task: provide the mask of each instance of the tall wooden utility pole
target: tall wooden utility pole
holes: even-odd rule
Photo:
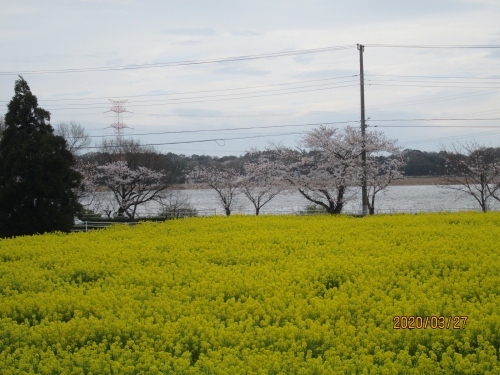
[[[366,161],[365,138],[365,131],[366,127],[365,120],[365,113],[364,90],[364,79],[363,62],[363,58],[364,46],[359,44],[358,43],[357,48],[359,50],[360,62],[360,86],[361,108],[361,131],[363,140],[362,143],[362,155],[361,153],[362,161],[363,172],[362,181],[362,212],[363,216],[368,215],[368,205],[366,173]]]

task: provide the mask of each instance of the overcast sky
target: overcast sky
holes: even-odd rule
[[[100,0],[78,1],[18,1],[0,0],[0,105],[4,114],[19,73],[25,78],[42,107],[51,112],[51,123],[75,121],[83,125],[94,138],[94,146],[104,137],[112,137],[114,119],[109,99],[127,100],[122,120],[126,123],[125,136],[156,144],[162,152],[215,155],[239,155],[252,148],[263,149],[271,140],[292,147],[313,124],[329,123],[333,126],[360,125],[359,54],[355,44],[364,44],[365,89],[366,115],[370,130],[381,130],[407,148],[435,151],[443,144],[474,139],[489,146],[500,147],[500,121],[491,119],[500,118],[500,48],[449,48],[453,46],[500,46],[500,0],[331,1],[112,1]],[[225,59],[256,54],[259,59]],[[442,48],[410,48],[402,46],[438,46]],[[209,140],[218,140],[200,143],[165,144]]]

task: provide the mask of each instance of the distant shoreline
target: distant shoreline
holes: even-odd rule
[[[393,181],[389,186],[412,186],[435,185],[449,185],[442,177],[434,176],[420,176],[418,177],[406,177],[408,178]],[[175,184],[170,187],[173,190],[188,190],[207,189],[208,187],[202,185],[190,184]]]
[[[404,179],[398,180],[393,181],[389,186],[397,186],[430,185],[450,185],[443,177],[433,176],[420,176],[418,177],[408,177]]]

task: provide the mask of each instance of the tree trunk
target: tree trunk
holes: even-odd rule
[[[374,192],[371,198],[371,204],[370,204],[369,199],[367,203],[368,203],[369,213],[370,215],[374,215],[374,207],[375,195],[376,193]]]
[[[231,212],[230,208],[229,207],[225,207],[225,210],[226,216],[230,216]]]
[[[342,210],[343,206],[343,204],[342,202],[338,203],[331,202],[330,206],[327,208],[327,212],[331,214],[340,214]]]
[[[329,208],[326,210],[331,214],[339,214],[342,212],[344,201],[343,203],[343,198],[345,190],[345,188],[341,186],[338,190],[337,199],[336,197],[336,202],[330,202]]]

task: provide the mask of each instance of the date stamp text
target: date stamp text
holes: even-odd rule
[[[428,328],[433,329],[465,329],[468,317],[469,316],[398,316],[394,316],[393,321],[393,329],[426,329]]]

